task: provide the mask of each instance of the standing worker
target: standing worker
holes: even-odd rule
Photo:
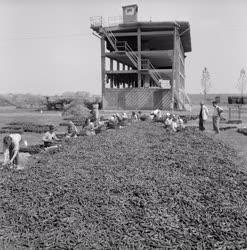
[[[207,107],[205,106],[203,102],[200,103],[201,107],[199,115],[199,130],[203,131],[205,130],[204,123],[207,120],[209,112]]]
[[[16,166],[18,169],[19,163],[19,157],[20,143],[22,140],[22,138],[20,134],[11,134],[9,135],[8,135],[3,138],[3,145],[4,161],[3,165],[12,164]],[[9,152],[9,161],[8,158],[8,150]],[[27,143],[25,140],[25,145],[27,145]]]
[[[212,120],[213,122],[213,129],[218,135],[219,133],[219,123],[221,114],[223,111],[223,109],[218,106],[216,101],[213,101],[212,103],[214,108]]]

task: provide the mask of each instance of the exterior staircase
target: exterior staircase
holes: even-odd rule
[[[117,40],[113,33],[108,29],[106,27],[102,27],[103,34],[106,36],[112,47],[115,51],[118,51],[117,46]]]
[[[132,49],[126,41],[117,41],[117,40],[113,33],[108,29],[106,27],[102,27],[103,34],[106,36],[114,51],[119,52],[124,52],[131,62],[133,64],[134,68],[138,68],[138,57],[137,55]],[[161,85],[160,80],[162,80],[162,78],[158,71],[155,68],[149,59],[142,59],[141,62],[141,69],[147,70],[149,74],[159,88]]]

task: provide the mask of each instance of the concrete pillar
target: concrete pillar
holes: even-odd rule
[[[106,77],[105,70],[105,41],[103,37],[101,39],[101,78],[102,84],[101,82],[102,86],[102,110],[104,107],[104,101],[105,85],[105,75]]]

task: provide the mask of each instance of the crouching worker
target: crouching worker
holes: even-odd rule
[[[67,137],[71,138],[75,137],[73,138],[76,138],[78,134],[78,130],[74,123],[71,121],[69,121],[68,128],[68,130]]]
[[[5,136],[3,139],[3,145],[4,161],[3,165],[6,165],[8,164],[15,165],[17,168],[19,164],[19,156],[20,144],[22,140],[22,138],[20,134],[12,134]],[[24,141],[25,145],[27,144],[26,140],[25,142]],[[9,153],[9,158],[8,155],[8,151]]]
[[[83,128],[85,131],[85,135],[90,136],[96,135],[95,134],[95,128],[97,127],[95,127],[93,122],[91,122],[90,118],[87,118],[85,122],[85,126]]]
[[[166,116],[165,123],[164,121],[165,128],[171,127],[171,126],[173,119],[172,115],[169,113],[167,113]]]
[[[55,131],[55,127],[52,125],[49,126],[49,131],[47,131],[44,135],[42,139],[44,143],[44,147],[46,148],[49,147],[54,146],[55,142],[60,141],[61,141],[61,140],[57,138]]]
[[[177,131],[181,131],[181,130],[185,129],[185,127],[183,119],[179,116],[178,117],[176,123],[177,121]]]

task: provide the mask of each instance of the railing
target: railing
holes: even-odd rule
[[[162,78],[158,71],[157,71],[153,65],[150,61],[149,59],[142,59],[141,62],[141,68],[144,69],[148,70],[150,75],[153,79],[155,81],[156,85],[160,87],[161,85],[160,81]]]
[[[117,41],[116,46],[119,52],[120,51],[125,52],[125,53],[130,60],[134,66],[135,67],[137,68],[138,66],[138,57],[134,51],[133,51],[126,41]]]
[[[136,54],[131,48],[126,41],[126,49],[125,47],[126,54],[132,62],[137,69],[138,67],[138,56]]]
[[[105,23],[104,18],[103,20],[102,16],[93,16],[95,17],[90,17],[90,24],[91,28],[103,27]]]
[[[150,68],[149,72],[153,77],[153,78],[158,86],[160,87],[161,85],[160,81],[162,78],[158,71],[154,68],[153,64],[150,62]]]
[[[111,45],[115,51],[124,52],[130,60],[134,66],[134,67],[138,68],[138,57],[137,55],[132,49],[126,41],[117,41],[117,40],[115,36],[108,28],[104,27],[103,26],[103,21],[102,17],[94,17],[90,18],[91,23],[91,27],[101,27],[104,35],[106,36]],[[153,79],[155,81],[156,85],[160,87],[161,85],[160,80],[162,79],[161,76],[157,70],[156,70],[152,64],[149,59],[142,59],[141,62],[141,69],[146,69],[148,70],[150,75]],[[112,17],[114,18],[110,21],[114,21],[119,20],[119,17]],[[108,21],[109,23],[109,18]]]
[[[108,25],[109,27],[114,26],[118,26],[118,25],[123,23],[123,16],[115,16],[113,17],[108,17]]]
[[[117,40],[113,33],[109,30],[107,28],[103,28],[102,26],[102,30],[104,34],[107,38],[115,51],[118,51],[117,46],[116,46],[118,41]]]

